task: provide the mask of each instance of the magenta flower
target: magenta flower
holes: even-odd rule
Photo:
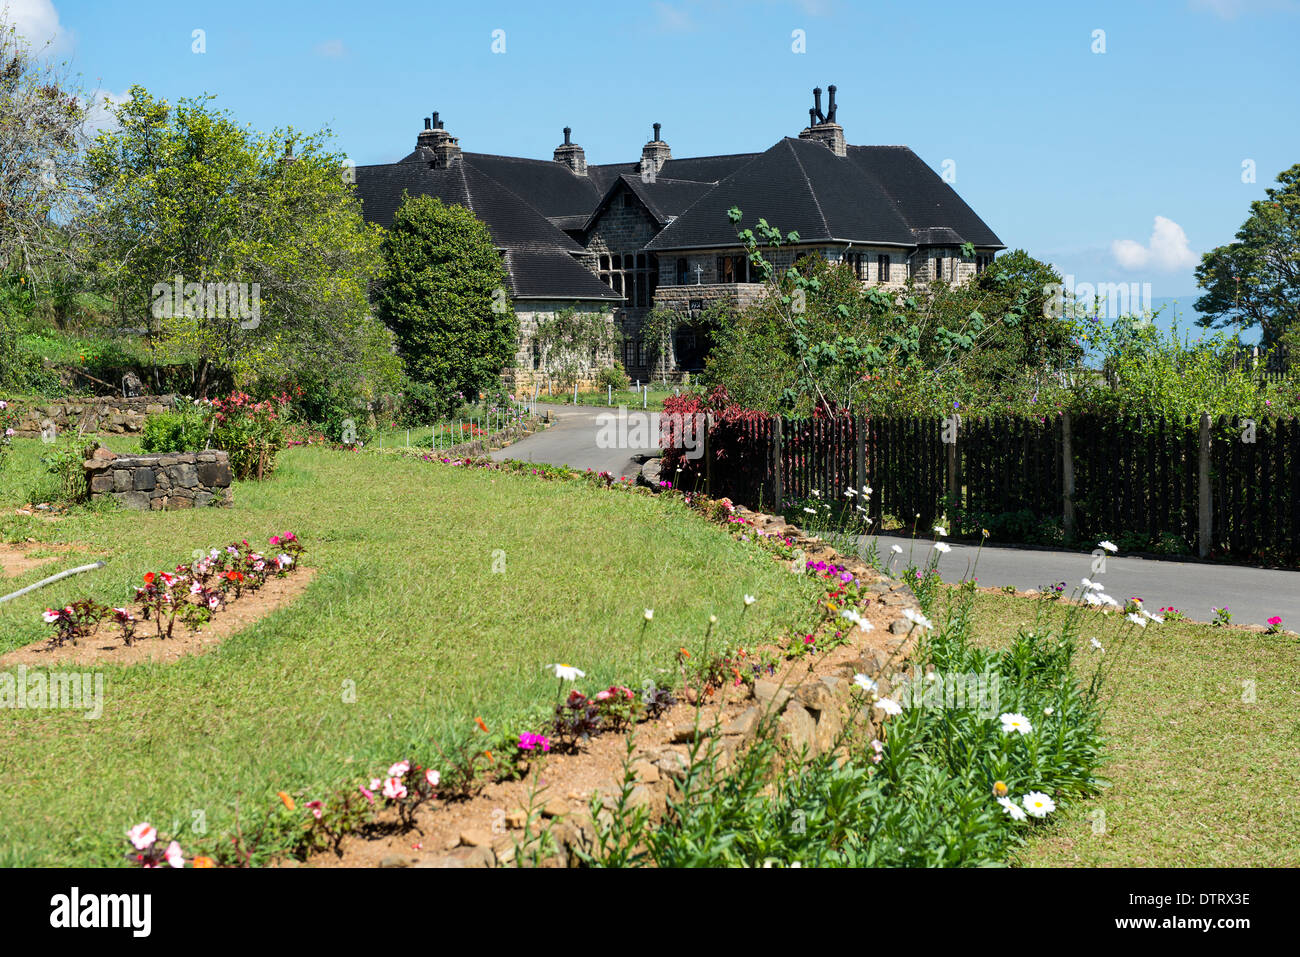
[[[1275,627],[1281,625],[1282,621],[1281,616],[1273,616],[1268,619],[1268,624]]]
[[[384,782],[382,791],[383,796],[391,800],[399,800],[407,796],[407,789],[400,779],[396,777],[390,777]]]

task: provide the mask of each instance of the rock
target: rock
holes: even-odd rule
[[[660,770],[670,778],[681,779],[685,777],[690,765],[688,756],[680,751],[665,749],[655,762]]]
[[[784,706],[791,696],[791,691],[775,681],[759,680],[754,683],[753,692],[754,696],[765,710],[778,710]]]
[[[93,452],[91,458],[97,461],[110,461],[118,457],[118,454],[107,448],[99,445]]]
[[[528,820],[528,812],[520,807],[507,812],[505,816],[505,823],[507,827],[514,829],[519,829],[524,827]]]
[[[464,846],[471,847],[487,847],[493,845],[493,836],[489,831],[481,829],[468,829],[461,831],[459,837],[459,843]]]
[[[630,768],[636,779],[644,783],[654,783],[660,781],[660,773],[658,768],[650,761],[643,759],[638,759],[633,761]]]
[[[671,743],[689,743],[710,736],[714,730],[710,727],[702,724],[697,728],[694,721],[681,724],[675,727],[671,735]]]
[[[821,712],[818,718],[815,731],[815,745],[820,754],[830,750],[843,727],[843,723],[838,710],[831,709]]]
[[[889,631],[895,635],[904,635],[908,633],[912,627],[912,623],[906,619],[900,617],[890,624]]]
[[[416,863],[417,868],[489,868],[495,865],[496,859],[492,849],[488,847],[468,847],[462,846],[454,849],[446,854]]]
[[[815,752],[816,742],[816,724],[810,713],[796,702],[790,702],[778,721],[778,732],[787,739],[795,753],[806,751],[806,756],[810,756]]]
[[[410,867],[413,862],[406,856],[395,854],[385,856],[378,865],[381,868],[401,868]]]
[[[563,800],[556,798],[547,802],[542,809],[541,813],[544,818],[556,818],[563,817],[569,814],[571,810],[568,804]]]
[[[743,743],[747,743],[752,739],[759,723],[760,713],[759,709],[755,707],[750,707],[722,727],[723,736],[739,736]]]
[[[830,688],[820,680],[815,679],[799,685],[795,690],[794,699],[805,707],[818,712],[831,708],[835,703],[835,698]]]

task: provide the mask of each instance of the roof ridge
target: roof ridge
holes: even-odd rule
[[[799,169],[818,215],[822,220],[824,231],[828,237],[833,236],[833,232],[830,227],[816,191],[813,187],[807,171],[793,146],[788,144],[791,138],[785,137],[782,142],[786,144]]]

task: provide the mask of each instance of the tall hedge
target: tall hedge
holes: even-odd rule
[[[468,399],[497,382],[502,369],[515,357],[518,323],[508,298],[507,271],[486,227],[468,209],[427,196],[405,197],[382,243],[384,266],[376,299],[377,315],[393,332],[409,378],[432,386],[450,403],[458,391]]]

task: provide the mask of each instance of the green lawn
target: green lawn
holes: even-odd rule
[[[578,406],[645,408],[662,411],[664,400],[675,393],[673,388],[656,387],[652,385],[645,398],[640,390],[631,390],[613,391],[611,400],[609,390],[603,389],[595,391],[578,393]],[[573,393],[539,394],[537,402],[566,405],[573,405]],[[680,391],[689,391],[685,387]]]
[[[811,616],[812,584],[668,500],[505,474],[463,470],[366,453],[347,454],[314,447],[289,449],[271,482],[237,484],[234,508],[165,513],[78,510],[56,522],[12,518],[41,447],[35,440],[19,440],[7,474],[0,476],[0,510],[8,530],[109,554],[107,567],[0,606],[0,651],[47,637],[40,610],[87,594],[103,603],[125,602],[143,572],[188,560],[192,549],[291,530],[301,535],[318,575],[303,598],[223,643],[217,651],[171,664],[105,669],[105,714],[92,722],[73,712],[0,709],[0,864],[104,864],[120,860],[122,833],[144,818],[168,832],[175,823],[188,847],[203,847],[188,829],[198,811],[205,815],[209,840],[231,828],[236,807],[245,828],[281,789],[318,788],[359,780],[403,755],[432,760],[431,738],[445,744],[471,733],[476,714],[494,728],[547,708],[557,687],[543,667],[561,660],[587,670],[586,687],[656,676],[680,645],[697,646],[710,612],[737,642],[773,636]],[[6,592],[63,566],[58,563],[4,582]],[[637,640],[646,606],[656,610],[638,661]],[[760,597],[738,625],[745,593]],[[346,682],[356,682],[356,703],[343,702]],[[494,558],[504,557],[505,573],[493,573]]]
[[[1300,752],[1300,701],[1295,680],[1300,671],[1300,638],[1170,622],[1146,627],[1126,648],[1112,675],[1105,726],[1108,737],[1108,761],[1100,773],[1112,783],[1099,797],[1063,812],[1055,827],[1022,851],[1019,862],[1027,866],[1295,866],[1300,863],[1300,794],[1295,783]],[[1031,625],[1040,606],[1039,601],[981,594],[976,603],[976,634],[991,643],[1004,644],[1017,628]]]

